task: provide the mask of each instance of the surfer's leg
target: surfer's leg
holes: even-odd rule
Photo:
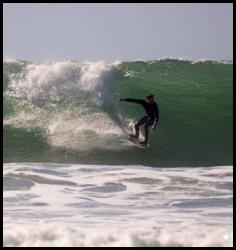
[[[149,118],[147,122],[146,122],[144,127],[145,129],[145,140],[141,143],[147,145],[149,141],[149,128],[152,124],[153,126],[154,120],[154,118]]]
[[[146,116],[142,117],[135,125],[135,137],[138,138],[139,138],[139,127],[142,126],[146,121],[147,123],[148,117]]]

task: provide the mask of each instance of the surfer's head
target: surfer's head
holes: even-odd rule
[[[152,94],[148,94],[147,93],[146,98],[149,103],[153,103],[154,101],[154,95]]]

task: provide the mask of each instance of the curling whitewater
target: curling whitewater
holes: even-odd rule
[[[59,164],[33,164],[5,163],[3,170],[4,180],[3,185],[4,189],[3,200],[3,234],[5,246],[119,246],[165,246],[186,247],[197,246],[204,247],[233,246],[233,201],[232,166],[185,168],[152,168],[145,166],[127,166]]]

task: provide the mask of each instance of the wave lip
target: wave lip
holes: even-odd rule
[[[105,87],[104,85],[111,79],[113,71],[118,63],[111,63],[109,64],[104,62],[92,63],[83,63],[71,61],[61,61],[57,62],[50,62],[33,64],[31,63],[26,65],[20,73],[11,74],[10,83],[11,81],[10,88],[12,93],[19,97],[24,98],[30,101],[37,102],[64,101],[68,100],[73,101],[79,98],[84,93],[94,94],[97,99],[102,98],[102,92]]]

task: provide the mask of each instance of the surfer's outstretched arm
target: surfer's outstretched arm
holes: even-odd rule
[[[140,104],[142,105],[146,103],[145,100],[141,99],[126,98],[120,98],[119,100],[120,102],[124,101],[129,102]]]

